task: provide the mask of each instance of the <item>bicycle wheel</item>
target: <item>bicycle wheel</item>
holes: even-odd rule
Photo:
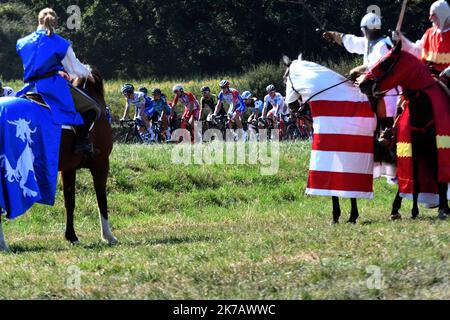
[[[290,141],[295,141],[300,138],[300,133],[297,126],[294,124],[290,124],[287,129],[287,136]]]

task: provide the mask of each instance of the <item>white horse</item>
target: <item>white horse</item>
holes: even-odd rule
[[[313,117],[314,136],[310,164],[310,168],[306,193],[315,196],[331,196],[333,200],[333,223],[338,223],[341,212],[339,204],[339,197],[351,198],[352,207],[349,222],[355,224],[359,216],[356,199],[360,198],[373,199],[374,137],[377,121],[367,97],[345,77],[327,68],[315,63],[302,60],[300,55],[299,60],[291,61],[285,57],[285,62],[288,67],[285,77],[286,83],[286,101],[291,107],[308,101]]]

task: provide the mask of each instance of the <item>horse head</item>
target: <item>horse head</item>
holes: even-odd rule
[[[300,108],[302,100],[302,96],[295,88],[291,78],[290,69],[291,66],[294,61],[302,61],[302,54],[300,53],[297,60],[292,61],[287,55],[283,55],[282,59],[283,63],[286,67],[286,70],[283,78],[286,89],[286,97],[291,97],[286,100],[288,107],[292,110],[297,110]]]
[[[94,67],[88,66],[91,70],[92,77],[95,81],[93,82],[86,78],[78,78],[73,81],[73,85],[78,88],[82,90],[91,97],[93,98],[102,105],[106,107],[105,96],[104,83],[103,79],[98,70]]]
[[[415,90],[425,86],[434,81],[428,68],[416,57],[409,53],[402,50],[402,43],[400,40],[394,48],[389,51],[378,63],[369,70],[364,79],[359,86],[361,92],[371,97],[379,97],[384,95],[384,93],[398,86],[408,89]]]

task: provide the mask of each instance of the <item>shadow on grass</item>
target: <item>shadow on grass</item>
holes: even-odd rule
[[[121,246],[133,247],[142,246],[146,246],[151,245],[149,246],[166,245],[173,245],[190,244],[204,242],[210,242],[215,239],[209,237],[203,236],[184,236],[180,237],[174,236],[169,237],[165,237],[160,239],[148,239],[142,238],[142,240],[129,239],[125,239],[121,241],[120,238],[118,245]],[[102,245],[105,246],[105,244]]]
[[[56,247],[54,245],[36,244],[14,244],[10,245],[11,253],[16,254],[50,252],[58,252],[69,251],[81,248],[87,250],[100,250],[117,247],[117,246],[136,247],[146,245],[156,246],[157,245],[175,245],[204,242],[209,242],[213,240],[211,237],[193,236],[178,237],[174,236],[175,237],[167,237],[160,239],[148,239],[143,238],[142,240],[119,240],[118,244],[110,245],[102,241],[98,241],[87,243],[80,242],[80,243],[72,245],[62,240],[60,246]]]
[[[56,247],[47,245],[33,244],[19,245],[21,244],[13,244],[9,246],[9,247],[12,253],[17,254],[30,253],[51,252],[61,252],[70,250],[71,249],[66,246]]]

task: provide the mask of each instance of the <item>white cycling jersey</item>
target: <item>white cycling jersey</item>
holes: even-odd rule
[[[278,115],[286,114],[286,106],[284,98],[281,94],[277,92],[273,98],[269,95],[266,95],[264,99],[264,108],[268,109],[269,103],[274,109],[278,106],[279,107],[277,116]]]
[[[142,113],[145,107],[145,97],[144,93],[140,92],[134,92],[132,98],[127,98],[127,106],[131,107],[133,105],[135,108],[135,119],[141,119],[142,121],[142,116],[141,111]]]
[[[15,93],[13,89],[9,87],[3,87],[3,89],[4,90],[0,91],[0,97],[14,97],[15,95]]]

